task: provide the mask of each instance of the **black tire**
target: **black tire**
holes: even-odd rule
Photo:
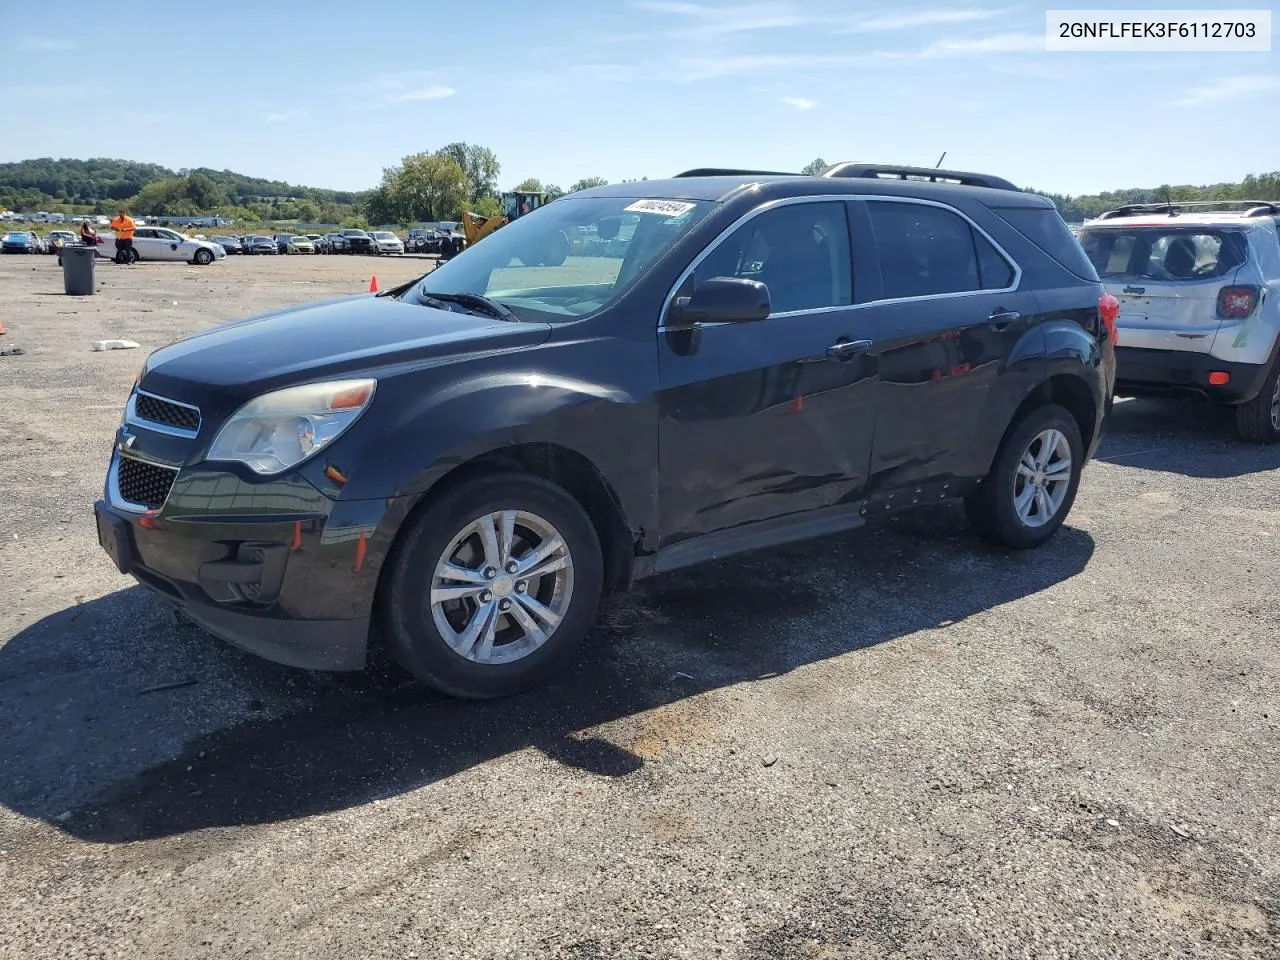
[[[1280,357],[1278,357],[1267,376],[1258,395],[1249,402],[1236,406],[1237,432],[1240,438],[1248,442],[1272,444],[1280,442]]]
[[[201,247],[195,253],[193,259],[194,263],[202,266],[206,266],[213,262],[214,258],[214,254],[210,251]]]
[[[391,655],[421,682],[447,695],[469,699],[489,699],[508,696],[536,685],[569,665],[595,620],[603,584],[603,560],[597,533],[583,508],[560,487],[532,475],[515,472],[476,477],[450,485],[403,531],[388,562],[391,566],[380,599],[379,619]],[[466,658],[449,646],[432,616],[431,585],[436,564],[459,532],[471,521],[501,510],[523,510],[545,519],[563,537],[572,560],[573,584],[569,602],[560,622],[542,645],[524,657],[509,663],[483,664]]]
[[[989,472],[977,489],[965,499],[966,512],[972,526],[983,538],[1013,549],[1028,549],[1037,547],[1049,540],[1062,524],[1069,513],[1077,493],[1084,462],[1084,447],[1078,424],[1070,412],[1060,406],[1049,404],[1032,410],[1010,428],[1002,442]],[[1029,525],[1020,518],[1014,501],[1020,461],[1034,440],[1050,428],[1063,434],[1070,450],[1071,464],[1065,495],[1050,519],[1038,526]]]

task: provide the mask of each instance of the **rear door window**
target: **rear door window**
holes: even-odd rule
[[[873,228],[882,281],[882,298],[893,299],[970,292],[986,289],[1002,289],[1011,285],[1014,271],[1005,258],[960,215],[942,208],[921,204],[870,200],[867,205]]]
[[[1135,227],[1127,228],[1083,229],[1080,234],[1081,245],[1103,280],[1134,279],[1162,282],[1195,281],[1221,278],[1245,263],[1247,250],[1245,237],[1237,231],[1195,228]]]

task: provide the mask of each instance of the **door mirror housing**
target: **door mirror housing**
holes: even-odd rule
[[[714,277],[702,282],[689,297],[677,297],[672,303],[668,316],[668,326],[691,326],[697,323],[732,323],[764,320],[771,313],[771,300],[767,286],[759,281],[736,277]]]

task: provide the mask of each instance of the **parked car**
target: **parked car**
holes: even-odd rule
[[[7,253],[35,254],[39,252],[40,246],[37,236],[33,232],[27,231],[15,231],[4,234],[0,242],[0,252]]]
[[[213,236],[212,241],[222,246],[228,255],[242,254],[242,243],[240,238],[232,236]]]
[[[135,260],[146,261],[183,261],[200,265],[206,265],[226,257],[226,252],[219,244],[206,240],[197,240],[169,228],[150,226],[138,226],[135,231],[133,242]],[[110,232],[101,234],[103,243],[97,248],[100,256],[111,258],[115,256],[115,234]]]
[[[50,253],[59,253],[62,246],[68,243],[73,244],[78,244],[79,238],[75,232],[63,230],[53,231],[45,238],[45,252]]]
[[[322,234],[309,234],[305,236],[312,241],[316,253],[320,253],[324,238]]]
[[[343,252],[355,254],[368,254],[377,253],[376,243],[368,233],[360,229],[345,229],[340,232],[344,240]]]
[[[247,238],[248,244],[246,249],[246,253],[257,255],[268,254],[274,255],[280,252],[276,241],[272,238],[260,235],[253,235]]]
[[[279,233],[274,235],[272,239],[276,243],[278,253],[285,254],[288,252],[288,244],[294,235],[289,233]]]
[[[438,253],[440,249],[442,233],[432,228],[415,228],[410,230],[405,245],[407,251],[415,253]]]
[[[347,252],[346,238],[340,233],[329,233],[324,236],[324,247],[322,252],[332,254]]]
[[[292,235],[286,243],[285,253],[292,254],[315,254],[316,250],[313,242],[309,237],[302,235]]]
[[[370,234],[375,244],[375,252],[379,254],[405,254],[404,242],[395,233],[388,231],[375,231]]]
[[[1244,204],[1244,209],[1210,211],[1211,203],[1132,205],[1114,210],[1084,224],[1078,239],[1109,290],[1119,301],[1116,395],[1123,396],[1190,396],[1235,408],[1237,432],[1242,439],[1269,444],[1280,441],[1280,201]]]
[[[679,567],[863,525],[869,515],[959,496],[981,534],[1014,549],[1044,545],[1069,515],[1083,467],[1096,450],[1113,384],[1115,303],[1050,201],[980,173],[842,164],[817,177],[737,173],[628,183],[580,191],[520,218],[420,279],[380,293],[297,307],[199,333],[150,355],[128,400],[96,513],[100,542],[116,564],[209,630],[251,651],[298,667],[360,669],[374,620],[393,654],[423,682],[457,697],[498,697],[525,688],[566,665],[593,624],[601,594]],[[566,233],[579,226],[630,239],[625,257],[549,265]],[[886,179],[884,175],[946,177],[958,184]]]

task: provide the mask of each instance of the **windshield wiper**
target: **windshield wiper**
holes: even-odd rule
[[[508,307],[497,301],[481,295],[466,292],[430,294],[421,291],[420,295],[426,305],[431,306],[443,305],[446,310],[449,303],[455,303],[473,310],[487,314],[501,320],[513,322],[520,322],[518,317]]]

